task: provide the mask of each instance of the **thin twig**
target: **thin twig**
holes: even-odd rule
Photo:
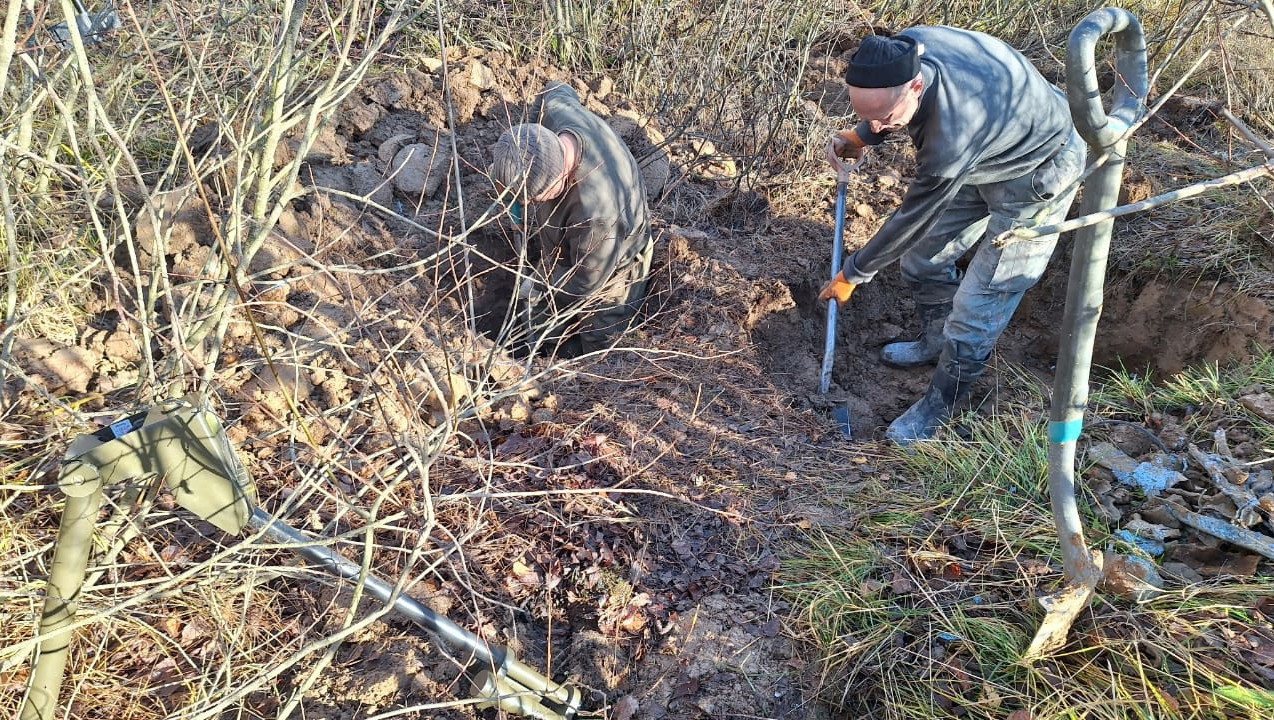
[[[1274,160],[1267,163],[1172,191],[1142,201],[1087,215],[1051,225],[1039,227],[1019,227],[1005,232],[994,239],[995,247],[1003,248],[1017,242],[1075,230],[1177,201],[1197,196],[1212,190],[1239,184],[1264,176],[1274,176]]]
[[[1226,108],[1222,108],[1221,113],[1225,119],[1231,123],[1243,136],[1259,148],[1265,154],[1267,158],[1274,160],[1274,147],[1253,132],[1242,120],[1235,116]]]

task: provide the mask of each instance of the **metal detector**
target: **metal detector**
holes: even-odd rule
[[[39,646],[20,720],[53,720],[68,655],[71,626],[84,581],[94,530],[104,488],[155,476],[167,486],[180,506],[233,536],[256,530],[270,540],[282,544],[336,577],[363,584],[369,594],[401,613],[435,637],[449,654],[467,666],[474,696],[481,708],[497,707],[507,712],[541,720],[574,720],[582,698],[576,688],[558,684],[514,658],[508,649],[490,644],[374,576],[365,575],[360,567],[257,507],[254,483],[237,457],[219,420],[196,400],[186,399],[161,404],[75,439],[64,457],[58,486],[66,496],[40,627]]]
[[[106,33],[121,28],[122,23],[112,4],[108,3],[103,10],[96,12],[90,12],[81,0],[74,0],[74,6],[76,10],[75,25],[84,43],[93,43],[101,41]],[[68,22],[62,22],[55,25],[50,29],[58,45],[64,49],[70,48],[72,44],[71,31]]]

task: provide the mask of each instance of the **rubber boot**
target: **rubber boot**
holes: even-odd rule
[[[953,307],[949,302],[941,304],[917,304],[917,311],[920,321],[921,333],[918,339],[913,341],[891,343],[884,346],[880,354],[882,362],[887,365],[899,368],[910,368],[934,364],[938,358],[943,346],[943,330],[945,322]]]
[[[973,379],[963,380],[957,379],[940,367],[935,372],[930,385],[924,396],[890,424],[886,432],[886,438],[901,446],[906,446],[918,441],[932,438],[940,426],[950,418],[956,406],[967,397],[972,386]]]

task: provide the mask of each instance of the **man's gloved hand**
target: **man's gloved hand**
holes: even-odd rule
[[[826,150],[826,158],[834,171],[840,176],[846,174],[864,157],[867,146],[854,129],[838,131],[830,136]],[[841,160],[852,160],[854,163],[845,163]]]
[[[858,270],[854,256],[852,255],[845,260],[842,268],[835,277],[824,285],[819,294],[819,301],[826,301],[834,298],[842,305],[849,300],[857,286],[871,281],[875,277],[876,272],[866,273]]]
[[[841,304],[847,303],[858,284],[850,282],[846,279],[843,272],[840,272],[830,281],[825,284],[819,294],[819,301],[825,301],[835,299]]]

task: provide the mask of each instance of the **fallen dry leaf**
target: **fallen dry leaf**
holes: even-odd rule
[[[693,695],[698,692],[700,684],[698,678],[688,678],[675,686],[673,690],[673,698],[683,698]]]
[[[630,720],[636,713],[639,708],[639,702],[629,694],[616,702],[612,710],[611,716],[612,720]]]
[[[181,621],[175,616],[170,615],[163,619],[163,628],[169,637],[176,638],[180,636],[182,625]]]
[[[1167,559],[1183,563],[1205,578],[1224,576],[1249,577],[1255,574],[1262,558],[1258,555],[1229,553],[1217,548],[1194,544],[1178,543],[1172,547],[1172,557]]]
[[[647,622],[646,614],[639,609],[629,606],[624,609],[618,622],[618,627],[623,630],[630,633],[635,633],[639,632],[646,626]]]

